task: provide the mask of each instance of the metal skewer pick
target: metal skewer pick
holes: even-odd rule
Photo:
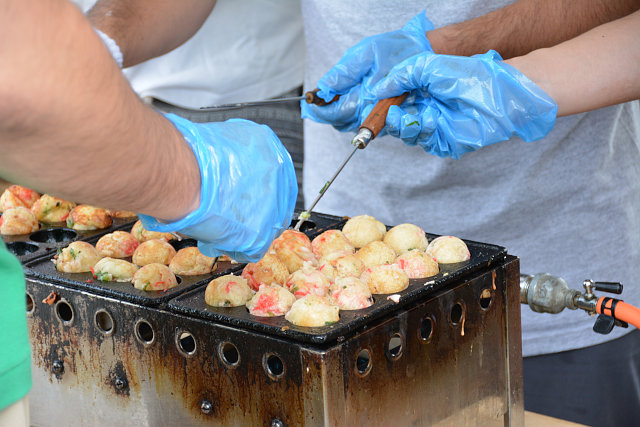
[[[385,99],[378,101],[359,129],[358,133],[356,134],[351,143],[354,147],[350,154],[346,158],[332,177],[324,185],[317,196],[308,209],[300,213],[298,220],[294,228],[298,232],[302,224],[310,217],[310,213],[345,166],[353,156],[358,149],[363,149],[377,136],[384,126],[389,108],[393,105],[399,105],[404,101],[408,94],[406,93],[395,97]]]

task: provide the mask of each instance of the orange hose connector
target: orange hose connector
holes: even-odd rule
[[[603,314],[614,317],[614,318],[631,324],[640,330],[640,309],[634,306],[613,298],[607,297],[600,297],[596,305],[596,313]],[[604,309],[602,306],[604,301]]]

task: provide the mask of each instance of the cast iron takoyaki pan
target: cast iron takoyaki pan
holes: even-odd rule
[[[82,240],[86,241],[92,238],[99,237],[105,234],[118,230],[122,230],[129,231],[137,219],[137,217],[131,218],[113,218],[113,222],[110,227],[103,229],[87,231],[78,231],[67,227],[65,223],[44,224],[40,222],[40,229],[32,233],[21,235],[2,235],[2,238],[10,252],[17,256],[23,264],[31,260],[41,257],[48,253],[53,253],[59,248],[65,247],[73,241]]]
[[[328,343],[356,332],[374,320],[387,315],[444,288],[461,282],[471,273],[484,269],[496,262],[504,260],[507,253],[505,248],[499,246],[464,240],[471,253],[471,260],[454,264],[441,264],[439,274],[425,279],[411,279],[408,288],[398,293],[400,297],[398,303],[388,299],[388,295],[374,295],[374,304],[366,309],[356,310],[341,310],[339,322],[321,327],[299,327],[285,320],[284,316],[270,317],[259,317],[251,315],[245,306],[229,308],[208,306],[204,300],[204,287],[195,289],[169,301],[167,308],[178,313],[265,333],[302,342],[321,344]],[[427,234],[429,242],[438,235]],[[341,228],[344,222],[336,224],[334,228]]]
[[[163,291],[144,291],[136,289],[130,282],[105,282],[94,279],[91,273],[64,273],[57,271],[51,260],[54,254],[52,251],[49,255],[38,258],[25,263],[25,275],[45,281],[56,283],[106,296],[147,306],[157,306],[193,288],[206,284],[214,278],[218,276],[231,273],[242,269],[244,265],[227,262],[217,262],[215,270],[206,275],[188,276],[176,275],[179,283],[177,287]],[[179,241],[175,240],[170,242],[176,250],[191,246],[195,246],[197,242],[192,239],[183,239]],[[93,238],[88,241],[95,245],[98,238]],[[131,257],[125,259],[131,262]]]

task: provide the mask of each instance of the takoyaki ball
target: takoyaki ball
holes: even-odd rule
[[[289,272],[285,264],[275,255],[268,253],[256,263],[250,263],[246,265],[241,275],[247,280],[249,285],[252,289],[257,291],[261,285],[267,285],[276,284],[282,286],[284,285],[289,275]]]
[[[205,291],[205,301],[207,305],[218,307],[231,307],[244,306],[252,296],[253,292],[247,283],[246,279],[232,274],[219,277],[211,281],[208,285]]]
[[[39,226],[35,216],[30,209],[23,207],[16,207],[12,208],[6,209],[0,218],[0,234],[5,235],[18,235],[27,234],[38,230]]]
[[[167,265],[156,263],[152,263],[144,266],[137,270],[133,276],[132,281],[135,288],[146,291],[164,291],[178,286],[177,278]]]
[[[335,280],[336,274],[336,269],[324,258],[322,259],[325,261],[320,261],[318,266],[317,269],[322,273],[332,282]]]
[[[437,262],[441,264],[462,262],[470,259],[471,255],[467,245],[460,239],[454,236],[440,236],[432,241],[428,246],[426,252]]]
[[[54,197],[47,194],[44,194],[35,202],[31,208],[32,211],[38,220],[45,223],[57,223],[66,221],[72,209],[76,207],[75,203]]]
[[[393,248],[381,241],[374,241],[369,243],[356,252],[356,256],[363,262],[365,269],[378,265],[394,263],[397,256]]]
[[[285,285],[288,290],[293,293],[296,298],[301,298],[310,294],[321,296],[327,296],[330,283],[329,279],[309,262],[305,262],[303,267],[290,275]]]
[[[384,237],[386,233],[386,227],[383,223],[368,215],[360,215],[349,219],[343,227],[342,231],[347,238],[356,248],[360,248],[373,241],[381,241]]]
[[[112,282],[110,281],[123,282],[131,282],[135,273],[138,269],[138,267],[132,263],[121,259],[106,257],[98,261],[92,269],[93,277],[101,281]]]
[[[69,228],[81,231],[103,229],[112,225],[112,219],[104,209],[88,205],[78,205],[71,210],[66,221]]]
[[[17,185],[10,185],[0,196],[0,213],[10,208],[19,207],[31,208],[35,202],[40,198],[40,194],[28,188]]]
[[[52,260],[58,271],[68,273],[74,273],[89,272],[97,263],[101,258],[101,257],[97,250],[89,243],[82,241],[77,241],[71,243],[58,254]]]
[[[317,265],[317,261],[312,251],[311,240],[303,233],[292,230],[285,230],[280,236],[273,241],[269,252],[275,254],[287,267],[290,274],[302,268],[304,262],[310,262],[314,265]]]
[[[130,232],[140,243],[144,242],[148,240],[157,239],[163,239],[167,241],[178,239],[175,235],[170,233],[162,232],[149,231],[144,228],[141,221],[139,219],[133,226]]]
[[[323,257],[320,261],[320,265],[329,264],[333,269],[333,277],[344,277],[348,276],[359,277],[363,272],[365,268],[364,264],[361,259],[356,256],[355,254],[347,252],[342,253],[336,252]]]
[[[107,209],[107,213],[113,218],[133,218],[137,216],[138,215],[134,212],[118,210]]]
[[[136,238],[130,233],[123,231],[115,231],[101,237],[96,244],[96,248],[102,257],[123,258],[132,256],[134,252],[140,244]]]
[[[249,310],[250,314],[262,317],[268,317],[281,316],[288,312],[292,305],[296,300],[295,296],[284,287],[275,284],[273,285],[262,285],[246,304],[246,306]]]
[[[311,327],[326,326],[339,321],[339,307],[331,303],[327,298],[314,295],[308,295],[295,301],[285,316],[286,320],[298,326]]]
[[[390,229],[386,234],[383,241],[394,249],[399,256],[410,250],[414,249],[425,250],[427,246],[428,241],[424,231],[416,225],[405,223],[396,226]]]
[[[163,239],[153,239],[141,243],[135,250],[132,257],[133,263],[139,266],[144,266],[153,263],[157,263],[165,265],[169,265],[172,258],[176,255],[176,251],[173,246]]]
[[[232,259],[227,255],[223,255],[225,254],[218,256],[217,259],[218,262],[229,262],[232,264],[238,264],[238,262]]]
[[[389,294],[399,292],[407,288],[409,284],[409,278],[405,272],[396,264],[387,264],[385,265],[378,265],[367,269],[362,275],[361,280],[366,283],[369,289],[372,294]]]
[[[356,251],[353,245],[340,230],[327,230],[313,239],[311,243],[313,252],[318,259],[335,252],[348,252],[352,253]]]
[[[180,275],[201,275],[210,273],[214,267],[216,259],[215,257],[209,257],[202,254],[197,247],[193,246],[180,249],[170,261],[169,266],[174,273]]]
[[[354,310],[366,308],[373,304],[373,300],[371,292],[368,286],[360,278],[354,277],[339,277],[331,285],[329,291],[330,300],[342,310]]]
[[[433,276],[439,273],[438,263],[429,255],[417,249],[414,249],[403,254],[396,259],[396,263],[407,275],[410,279],[423,278]]]

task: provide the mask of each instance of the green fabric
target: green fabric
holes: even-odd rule
[[[26,315],[26,295],[24,275],[20,263],[13,255],[9,253],[4,243],[0,239],[0,410],[19,400],[25,396],[31,387],[30,358],[30,351],[27,328]]]

